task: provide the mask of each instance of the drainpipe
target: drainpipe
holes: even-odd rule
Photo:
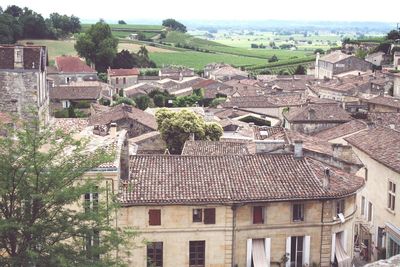
[[[233,204],[231,208],[233,213],[232,220],[232,247],[231,266],[234,267],[235,265],[235,261],[234,263],[235,258],[236,244],[236,221],[237,207],[239,207],[235,204]]]
[[[326,201],[322,200],[322,204],[321,219],[321,226],[320,243],[320,264],[321,266],[322,258],[322,249],[323,233],[323,220],[324,208],[325,202]]]

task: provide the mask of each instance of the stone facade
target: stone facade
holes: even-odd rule
[[[4,60],[0,67],[0,112],[5,112],[17,115],[23,118],[29,118],[32,114],[31,109],[38,111],[39,118],[43,123],[48,123],[49,119],[49,99],[48,88],[46,78],[46,60],[47,55],[46,48],[42,47],[28,47],[12,46],[10,47],[0,47],[0,61]],[[14,56],[16,52],[20,52],[18,58]],[[20,64],[16,61],[19,60],[24,63]]]
[[[290,122],[285,119],[285,123],[284,121],[285,128],[290,130],[295,131],[306,134],[313,134],[321,131],[327,129],[337,126],[343,123],[344,122],[308,122],[310,123],[304,122],[300,122],[298,123],[294,122]]]
[[[161,206],[134,206],[122,208],[118,215],[118,226],[137,227],[141,238],[151,242],[163,242],[163,266],[189,266],[189,241],[205,240],[205,267],[226,267],[235,266],[246,267],[248,259],[248,239],[269,239],[269,257],[271,266],[280,266],[281,260],[287,251],[286,244],[289,236],[308,236],[310,241],[307,245],[309,253],[308,267],[315,263],[325,267],[330,266],[334,253],[332,249],[332,238],[336,233],[343,232],[344,240],[343,247],[351,258],[353,242],[352,236],[354,217],[356,211],[355,196],[345,198],[345,223],[341,222],[333,217],[336,201],[275,202],[267,203],[251,203],[239,206],[224,206],[220,205],[194,206],[175,205]],[[192,215],[193,209],[202,209],[211,207],[216,209],[215,224],[205,224],[201,222],[192,222]],[[144,245],[131,250],[132,254],[129,259],[132,266],[145,267],[147,263],[146,246]],[[304,203],[304,222],[292,222],[292,207],[293,203]],[[264,206],[264,224],[253,224],[252,218],[253,206]],[[149,209],[161,209],[161,226],[149,226]]]

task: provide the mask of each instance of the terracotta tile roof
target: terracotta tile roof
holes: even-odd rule
[[[50,98],[50,99],[57,100],[96,100],[100,98],[101,94],[102,88],[98,86],[93,87],[85,86],[60,86],[58,87],[50,88],[49,92]]]
[[[240,97],[232,97],[229,102],[225,102],[222,106],[225,108],[231,108],[235,107],[242,108],[272,108],[277,107],[276,105],[268,101],[268,98],[264,96],[242,96]]]
[[[323,104],[312,104],[303,107],[295,108],[291,109],[288,113],[283,114],[286,119],[290,122],[349,122],[352,118],[349,113],[344,110],[335,104],[331,105]]]
[[[212,156],[221,155],[245,155],[250,154],[246,143],[235,142],[231,142],[225,141],[227,142],[213,141],[203,141],[197,140],[195,141],[186,141],[184,147],[182,151],[182,155],[195,156],[208,155]]]
[[[115,122],[119,120],[124,118],[128,118],[137,121],[137,122],[146,126],[154,130],[158,129],[155,117],[150,114],[131,106],[122,104],[112,107],[107,110],[97,113],[90,117],[90,125],[106,125],[112,122]]]
[[[348,143],[364,152],[377,161],[397,172],[400,173],[400,132],[395,130],[390,129],[385,127],[377,127],[366,131],[363,131],[346,138],[345,139]]]
[[[55,64],[59,72],[70,73],[98,73],[94,69],[90,67],[83,61],[78,57],[72,56],[60,56],[55,58]]]
[[[213,203],[241,203],[248,202],[294,200],[337,198],[353,194],[365,184],[363,178],[350,175],[331,167],[330,188],[323,188],[322,183],[325,165],[314,160],[305,158],[296,160],[292,155],[284,154],[282,155],[201,156],[149,155],[132,156],[130,160],[130,185],[120,188],[120,199],[123,205],[170,204]]]
[[[370,104],[373,104],[386,106],[394,108],[400,109],[400,98],[391,97],[387,96],[377,96],[366,101]]]
[[[256,141],[257,140],[283,140],[285,137],[285,130],[284,128],[279,126],[275,127],[259,126],[253,126],[254,133]]]
[[[352,134],[365,129],[367,128],[367,124],[365,122],[358,120],[352,120],[350,121],[342,124],[322,131],[315,134],[314,136],[327,141],[342,137],[347,135]]]
[[[400,113],[396,112],[369,112],[367,116],[369,121],[371,121],[377,125],[380,126],[390,127],[394,127],[395,129],[400,130]]]
[[[335,63],[347,58],[352,57],[352,55],[348,55],[343,53],[340,51],[336,51],[321,57],[320,60],[323,61],[329,62],[331,63]]]
[[[139,69],[135,68],[131,68],[133,69],[108,69],[107,71],[108,75],[112,77],[113,76],[136,76],[140,75],[140,73]]]
[[[51,127],[55,129],[58,129],[66,133],[79,132],[86,128],[88,125],[88,119],[84,118],[54,118],[51,122]]]
[[[221,119],[234,118],[242,116],[249,114],[251,113],[247,111],[237,110],[239,109],[228,108],[230,109],[222,109],[218,111],[215,112],[214,115]]]

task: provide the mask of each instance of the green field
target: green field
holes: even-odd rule
[[[151,25],[131,24],[109,24],[112,30],[124,29],[134,31],[160,31],[164,29],[164,27],[160,25]],[[92,24],[81,24],[82,26],[82,31],[84,31],[89,28]]]
[[[186,52],[170,53],[150,53],[149,55],[152,60],[160,67],[164,65],[182,65],[193,68],[198,69],[203,69],[206,64],[214,62],[222,62],[234,65],[235,66],[252,66],[265,64],[267,60],[256,58],[239,56],[227,54],[220,54],[206,53],[191,51]]]

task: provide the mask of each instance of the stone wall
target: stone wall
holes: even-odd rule
[[[284,125],[289,124],[289,129],[292,130],[298,131],[298,132],[306,134],[311,134],[319,132],[323,130],[331,128],[339,125],[343,123],[335,122],[315,123],[290,123],[290,124],[286,121]]]

